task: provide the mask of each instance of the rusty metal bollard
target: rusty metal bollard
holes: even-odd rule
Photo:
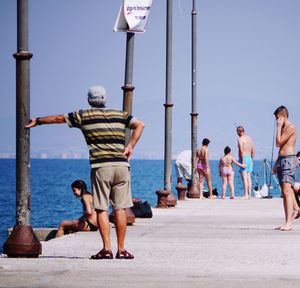
[[[36,258],[42,253],[42,248],[41,244],[35,234],[32,227],[29,225],[16,225],[12,231],[10,235],[6,241],[3,246],[3,252],[9,257],[15,258],[19,257]]]
[[[176,186],[176,189],[178,193],[178,200],[181,201],[185,200],[185,196],[187,191],[187,186],[178,185],[180,186]]]
[[[169,196],[170,192],[163,190],[159,190],[157,191],[156,192],[156,193],[158,197],[157,201],[157,205],[156,208],[168,208],[167,201],[167,197]]]
[[[190,181],[188,184],[188,188],[187,197],[190,198],[200,198],[200,191],[198,183],[197,179],[196,182],[195,180],[193,184],[193,181]]]

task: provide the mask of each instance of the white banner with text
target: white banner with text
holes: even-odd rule
[[[139,32],[141,33],[145,32],[145,28],[149,15],[152,3],[152,0],[123,0],[121,4],[118,16],[114,26],[114,31],[123,32]]]

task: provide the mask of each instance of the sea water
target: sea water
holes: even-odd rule
[[[31,209],[30,222],[33,227],[58,227],[62,220],[79,218],[82,214],[82,206],[79,200],[74,197],[69,185],[76,179],[81,179],[85,181],[90,189],[90,176],[89,161],[82,159],[67,160],[59,159],[31,159],[30,176]],[[164,160],[131,160],[132,196],[148,202],[155,207],[157,200],[157,196],[155,192],[164,188]],[[15,225],[16,221],[16,159],[0,159],[0,252],[2,252],[3,244],[7,237],[7,230]],[[218,161],[211,160],[211,164],[213,188],[217,188],[218,194],[221,195],[222,185],[221,179],[218,175]],[[264,183],[263,161],[255,161],[254,165],[254,169],[259,185]],[[238,198],[243,195],[243,191],[241,179],[236,166],[234,168],[236,172],[235,181],[235,193]],[[177,198],[176,183],[176,177],[173,160],[172,165],[172,191]],[[279,189],[271,189],[272,197],[280,197],[280,193]],[[274,180],[271,185],[276,186]],[[255,186],[255,182],[253,178],[253,186]],[[229,196],[229,186],[227,193]],[[297,178],[300,179],[299,174]]]

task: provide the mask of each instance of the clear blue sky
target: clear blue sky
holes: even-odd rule
[[[300,122],[299,102],[300,88],[300,37],[300,0],[197,0],[198,18],[198,129],[198,145],[204,137],[211,138],[210,150],[211,157],[217,159],[222,155],[225,146],[229,145],[236,156],[237,137],[234,124],[243,125],[254,141],[258,158],[271,157],[274,123],[273,110],[280,105],[285,105],[290,109],[291,119],[299,128]],[[29,0],[29,50],[34,55],[30,62],[31,76],[31,113],[32,117],[66,113],[87,107],[86,94],[90,85],[100,84],[106,87],[109,99],[108,105],[115,108],[122,108],[123,93],[120,87],[124,85],[125,33],[112,32],[121,1],[77,0]],[[146,126],[143,136],[135,151],[135,157],[163,158],[164,148],[165,60],[165,30],[166,0],[154,0],[146,32],[135,36],[133,115],[145,122]],[[176,156],[181,150],[190,149],[191,74],[191,18],[192,0],[173,0],[173,7],[173,138],[172,154]],[[1,132],[0,153],[15,152],[15,60],[11,55],[16,52],[16,1],[0,0],[0,33],[1,37],[0,56],[1,83],[0,88],[0,126]],[[31,129],[31,153],[58,153],[82,151],[87,155],[84,139],[76,129],[70,129],[65,125],[50,125]],[[299,140],[296,149],[300,149]]]

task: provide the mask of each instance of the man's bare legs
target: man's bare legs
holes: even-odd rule
[[[234,186],[234,174],[228,176],[228,180],[230,188],[231,194],[230,198],[233,199],[234,199],[235,195]]]
[[[252,184],[251,173],[249,172],[247,172],[247,176],[248,190],[248,195],[249,199],[251,199],[252,191]]]
[[[249,190],[248,175],[246,175],[250,173],[244,172],[240,172],[243,184],[244,191],[244,195],[243,198],[245,199],[249,199]]]
[[[126,214],[125,209],[116,209],[114,210],[115,222],[117,238],[118,251],[123,251],[125,250],[124,245],[126,231],[127,225],[127,218]]]
[[[127,225],[127,219],[125,209],[115,209],[114,211],[116,232],[117,236],[118,248],[119,251],[124,251],[124,244]],[[109,220],[108,211],[103,211],[99,210],[98,212],[97,210],[97,215],[98,225],[103,244],[103,248],[108,251],[109,250],[111,250],[110,233],[110,225]]]
[[[281,184],[281,188],[282,192],[284,209],[285,215],[285,221],[284,225],[281,226],[275,229],[283,231],[288,231],[292,229],[293,212],[294,202],[295,201],[294,192],[292,188],[290,183],[285,182]]]
[[[97,221],[99,229],[100,234],[102,239],[103,244],[103,248],[107,251],[109,251],[111,250],[110,233],[110,227],[108,211],[98,210],[97,211]]]

